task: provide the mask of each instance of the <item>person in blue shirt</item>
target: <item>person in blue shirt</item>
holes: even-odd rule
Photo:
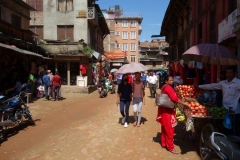
[[[42,80],[44,86],[45,100],[49,101],[47,100],[49,100],[48,92],[48,88],[50,85],[50,76],[49,78],[48,74],[46,70],[44,73],[44,77],[43,75]]]
[[[143,81],[144,87],[145,87],[147,83],[147,79],[146,81],[147,77],[145,73],[142,73],[141,78],[142,83]]]

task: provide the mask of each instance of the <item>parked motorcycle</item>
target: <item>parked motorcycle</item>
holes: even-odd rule
[[[211,124],[207,124],[203,129],[200,138],[200,153],[201,159],[206,160],[218,159],[223,160],[238,160],[240,156],[240,137],[234,136],[228,136],[228,137],[223,134],[218,132],[214,132],[213,126]]]
[[[28,108],[30,108],[24,103],[23,99],[25,92],[25,90],[18,95],[15,96],[11,98],[5,99],[7,100],[2,100],[0,104],[0,118],[1,116],[0,123],[0,138],[3,138],[6,133],[8,128],[17,126],[21,123],[23,122],[23,117],[29,121],[31,125],[35,125],[35,123],[32,118],[31,114]],[[1,99],[4,99],[4,96],[1,96]]]

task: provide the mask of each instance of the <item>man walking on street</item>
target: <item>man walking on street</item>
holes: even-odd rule
[[[42,78],[43,83],[44,87],[45,96],[45,100],[49,100],[48,89],[50,85],[50,77],[48,76],[46,71],[45,70],[44,75]]]
[[[59,99],[59,92],[62,82],[61,77],[60,77],[58,72],[55,72],[55,76],[54,74],[52,81],[53,86],[52,87],[52,96],[56,102],[57,99],[58,101]],[[55,94],[55,92],[56,93],[56,97]],[[55,91],[56,89],[56,92]]]
[[[148,81],[150,90],[151,98],[155,98],[156,90],[156,85],[158,82],[158,80],[156,76],[152,74],[154,73],[151,72],[148,78]]]

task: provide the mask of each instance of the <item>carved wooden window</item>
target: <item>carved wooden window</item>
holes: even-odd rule
[[[43,39],[43,26],[30,26],[30,30],[35,33],[38,37],[38,38]]]
[[[43,0],[27,0],[27,4],[28,4],[32,7],[38,11],[43,11]]]
[[[58,0],[58,5],[57,3],[58,7],[58,11],[73,11],[73,0]]]
[[[21,28],[21,17],[16,15],[12,14],[11,20],[11,24],[14,26]]]
[[[66,25],[58,25],[57,28],[57,36],[58,40],[65,40],[70,39],[68,40],[73,41],[74,39],[74,33],[73,35],[74,31],[74,26],[72,25],[64,26]]]

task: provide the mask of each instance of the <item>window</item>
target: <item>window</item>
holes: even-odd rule
[[[131,62],[135,62],[136,58],[136,56],[134,55],[129,56],[131,57]]]
[[[11,21],[12,23],[11,24],[17,27],[21,28],[21,17],[16,15],[12,14]]]
[[[117,31],[116,30],[115,35],[120,35],[120,33],[121,32]]]
[[[116,43],[115,48],[120,48],[120,44],[118,43]]]
[[[215,10],[211,12],[210,19],[210,42],[212,43],[216,43],[216,10]]]
[[[128,25],[128,21],[124,20],[122,22],[122,27],[127,27]]]
[[[128,39],[128,35],[126,31],[123,31],[122,34],[122,39]]]
[[[132,32],[131,30],[130,35],[130,39],[136,39],[136,32]]]
[[[135,27],[136,25],[136,21],[134,20],[132,20],[130,21],[131,27]]]
[[[130,46],[130,51],[136,51],[136,44],[135,43],[131,43]]]
[[[28,4],[32,7],[36,9],[38,11],[43,11],[43,0],[27,0],[27,4]]]
[[[156,67],[156,62],[152,62],[152,66],[155,67]]]
[[[116,26],[119,26],[119,22],[120,24],[119,20],[116,20],[115,23]]]
[[[128,49],[128,44],[127,43],[123,43],[122,45],[122,49],[123,51],[127,51]]]
[[[58,7],[58,11],[73,11],[73,0],[58,0],[58,5],[57,3]]]
[[[36,34],[37,34],[38,38],[43,39],[43,26],[30,26],[30,30]]]
[[[114,31],[110,31],[110,35],[114,35]]]
[[[199,43],[202,43],[202,24],[201,22],[198,26],[198,37]]]
[[[58,40],[64,40],[68,38],[69,38],[70,41],[73,41],[74,39],[73,33],[74,29],[74,26],[72,25],[68,26],[57,26],[57,36]]]

